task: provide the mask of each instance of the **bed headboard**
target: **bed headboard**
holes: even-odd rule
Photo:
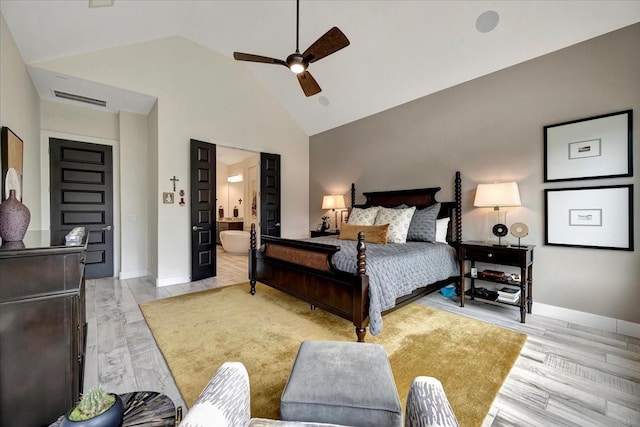
[[[368,207],[372,206],[395,207],[402,204],[410,206],[416,206],[417,209],[422,209],[438,202],[436,198],[436,193],[441,190],[441,187],[435,187],[406,190],[399,190],[372,192],[363,192],[366,199],[365,204],[355,204],[356,193],[355,190],[355,184],[352,184],[351,191],[351,207]],[[447,236],[447,241],[452,242],[460,242],[462,233],[461,214],[461,183],[460,172],[456,172],[455,179],[455,201],[441,202],[441,207],[437,218],[451,218],[449,225]]]

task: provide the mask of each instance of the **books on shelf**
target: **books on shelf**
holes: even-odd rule
[[[515,288],[504,287],[498,290],[498,301],[503,302],[515,304],[519,301],[521,293],[521,289]]]

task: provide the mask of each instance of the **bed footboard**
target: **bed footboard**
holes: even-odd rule
[[[369,279],[366,273],[366,249],[363,235],[359,236],[356,274],[341,271],[335,268],[333,261],[334,254],[340,250],[339,246],[264,236],[261,240],[261,247],[257,248],[256,226],[252,224],[250,241],[249,268],[250,291],[252,295],[256,292],[256,283],[259,282],[279,290],[350,321],[354,324],[358,341],[363,341],[368,323],[369,287]]]

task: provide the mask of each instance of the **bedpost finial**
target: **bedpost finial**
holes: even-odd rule
[[[361,276],[366,275],[366,255],[365,234],[362,232],[358,232],[357,253],[357,274]]]
[[[351,204],[350,209],[354,209],[353,208],[355,205],[355,200],[356,196],[355,191],[355,183],[352,183],[351,186]]]
[[[455,192],[456,210],[455,214],[456,230],[456,239],[459,244],[462,240],[462,193],[461,176],[460,171],[456,171],[455,178]]]
[[[252,223],[250,227],[250,248],[253,250],[255,250],[257,246],[256,229],[255,223]]]

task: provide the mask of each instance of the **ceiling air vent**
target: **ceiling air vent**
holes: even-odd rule
[[[98,99],[87,97],[80,95],[54,90],[54,95],[57,97],[69,100],[95,105],[103,107],[106,107],[106,101]]]

